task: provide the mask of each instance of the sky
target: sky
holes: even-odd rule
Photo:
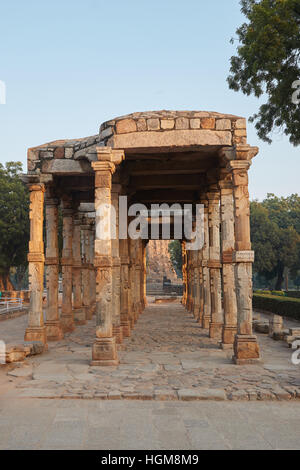
[[[22,161],[25,172],[27,148],[58,139],[82,137],[97,134],[102,121],[132,112],[163,109],[214,111],[248,117],[257,111],[262,101],[229,90],[226,80],[230,65],[230,57],[235,54],[237,43],[230,45],[230,40],[244,19],[240,11],[239,0],[136,0],[55,0],[44,2],[33,0],[0,0],[0,80],[6,83],[6,104],[0,104],[0,162]],[[282,197],[300,192],[299,181],[300,167],[299,148],[293,147],[284,135],[275,134],[271,145],[260,141],[252,124],[248,124],[248,143],[260,147],[260,154],[254,159],[250,172],[249,197],[261,200],[270,192]]]

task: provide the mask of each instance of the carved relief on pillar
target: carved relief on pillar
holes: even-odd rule
[[[233,189],[232,180],[232,175],[224,171],[223,177],[219,182],[221,197],[221,250],[223,267],[222,272],[223,297],[224,319],[224,324],[222,338],[222,346],[224,349],[233,347],[234,339],[237,332],[237,311],[236,294],[234,270],[234,258],[233,260],[235,245],[234,220]]]
[[[73,282],[73,305],[74,319],[75,325],[84,325],[86,322],[86,313],[85,309],[83,305],[82,296],[82,269],[81,246],[81,229],[82,219],[80,214],[76,210],[73,226],[73,268],[72,272]]]
[[[44,195],[45,189],[43,184],[29,184],[30,198],[30,210],[29,214],[30,222],[30,235],[28,259],[29,265],[29,288],[31,292],[29,313],[28,318],[28,326],[25,333],[25,341],[39,341],[46,345],[47,341],[43,317],[43,298],[44,256],[43,229],[43,215]]]
[[[209,258],[208,265],[210,272],[211,309],[211,321],[209,327],[209,334],[211,338],[221,340],[224,321],[224,317],[222,309],[221,263],[220,262],[221,257],[220,248],[220,192],[218,188],[213,185],[207,195],[208,201],[208,211],[209,219],[208,217],[209,229]]]
[[[94,262],[96,270],[96,339],[93,345],[92,354],[92,365],[104,366],[105,365],[117,365],[118,361],[115,336],[113,336],[112,307],[112,263],[111,222],[111,179],[116,167],[112,162],[112,149],[99,147],[97,150],[98,161],[91,164],[95,172],[95,209],[96,213],[95,250]]]
[[[58,200],[53,197],[52,191],[49,187],[47,190],[47,196],[45,200],[46,210],[46,258],[45,262],[46,266],[47,301],[46,314],[46,327],[47,339],[50,341],[57,341],[63,339],[63,332],[59,318],[58,301],[58,277],[59,273],[58,232]]]
[[[238,364],[252,363],[259,361],[259,348],[256,337],[252,333],[252,272],[253,252],[251,252],[250,229],[250,208],[248,188],[248,170],[251,164],[251,150],[249,150],[250,155],[242,151],[243,159],[246,155],[247,160],[234,160],[229,162],[227,169],[232,172],[234,191],[235,235],[235,252],[233,256],[235,263],[235,276],[237,303],[238,318],[237,325],[237,333],[234,344],[234,362]]]
[[[210,283],[210,275],[208,266],[210,241],[209,238],[209,231],[208,208],[208,202],[207,198],[202,198],[201,202],[204,206],[204,245],[202,251],[202,263],[203,289],[203,306],[202,327],[208,330],[211,319],[211,306]]]
[[[113,290],[112,304],[113,320],[113,336],[115,336],[118,344],[121,344],[123,340],[123,335],[121,323],[121,264],[120,259],[119,236],[119,196],[123,187],[119,184],[112,184],[111,197],[112,205],[114,209],[116,218],[115,223],[116,227],[115,234],[111,241],[112,259],[112,270],[113,282],[112,286]]]
[[[65,196],[62,202],[63,230],[63,245],[61,262],[62,270],[62,305],[60,322],[61,321],[63,332],[71,332],[75,329],[72,307],[72,275],[73,255],[72,250],[73,228],[73,213],[72,198]]]

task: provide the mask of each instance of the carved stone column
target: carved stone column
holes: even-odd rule
[[[194,250],[194,297],[193,312],[194,318],[198,321],[199,317],[200,303],[200,291],[199,260],[199,250]]]
[[[235,336],[237,332],[237,307],[235,287],[235,279],[233,259],[233,254],[235,247],[234,224],[233,191],[232,178],[230,173],[219,182],[221,197],[221,232],[222,254],[222,270],[223,292],[224,318],[224,325],[222,339],[222,347],[224,348],[233,346]]]
[[[98,161],[91,164],[95,172],[95,200],[96,222],[95,249],[95,256],[94,261],[96,269],[96,340],[93,345],[92,354],[92,365],[104,366],[117,365],[118,361],[115,336],[113,336],[112,311],[112,258],[111,235],[111,193],[112,175],[115,170],[115,166],[112,162],[112,157],[108,149],[97,148]]]
[[[222,339],[223,323],[222,299],[221,284],[221,274],[220,251],[220,208],[219,204],[220,198],[220,194],[218,189],[217,189],[208,193],[209,209],[209,237],[210,241],[209,256],[210,279],[211,293],[211,321],[209,329],[209,337],[220,340]]]
[[[81,278],[82,270],[81,247],[81,220],[77,211],[76,213],[73,225],[73,269],[72,273],[73,281],[73,305],[74,319],[75,325],[84,325],[86,322],[85,308],[83,307],[82,300],[82,282]]]
[[[50,187],[47,191],[45,200],[46,210],[46,258],[45,262],[46,266],[47,294],[46,321],[46,325],[47,341],[58,341],[64,337],[59,317],[58,300],[58,287],[59,265],[58,240],[58,200],[54,198]]]
[[[202,262],[203,284],[203,312],[202,325],[204,329],[208,329],[211,321],[211,305],[210,276],[210,272],[208,267],[209,253],[209,232],[208,209],[208,200],[203,198],[202,202],[204,206],[204,246],[202,252]]]
[[[140,312],[142,313],[145,307],[144,290],[144,280],[145,276],[144,271],[145,267],[144,260],[144,246],[142,238],[140,241],[140,264],[141,268],[140,273]]]
[[[135,255],[134,244],[134,240],[128,239],[127,240],[128,245],[129,261],[129,286],[128,284],[129,292],[128,300],[129,306],[129,317],[131,329],[133,329],[136,320],[135,307],[135,290],[134,286],[135,280],[135,261],[134,257]]]
[[[121,344],[123,340],[123,336],[122,332],[121,323],[120,313],[121,307],[120,303],[121,287],[121,265],[119,247],[119,195],[121,191],[121,185],[117,184],[112,184],[112,189],[111,193],[112,201],[112,205],[115,211],[116,219],[116,231],[115,238],[112,239],[112,294],[113,326],[113,334],[116,338],[117,344]]]
[[[128,243],[128,239],[120,239],[120,248],[121,270],[121,322],[122,332],[124,337],[129,337],[131,333],[131,324],[129,316],[129,262]]]
[[[90,263],[89,268],[89,272],[90,294],[90,301],[91,315],[92,317],[95,313],[96,305],[96,274],[94,264],[94,255],[95,233],[95,225],[94,220],[90,220],[89,240],[89,248],[90,252],[89,257]]]
[[[30,235],[28,259],[29,265],[29,288],[31,292],[29,313],[28,318],[28,326],[25,333],[25,341],[39,341],[46,345],[47,341],[43,315],[43,287],[44,265],[43,221],[44,189],[44,184],[32,184],[29,186],[30,196],[30,211],[29,215],[30,221]]]
[[[183,292],[182,303],[185,307],[187,303],[187,260],[186,249],[186,245],[185,241],[182,241],[181,245],[182,249],[182,266],[183,286]]]
[[[134,240],[135,244],[136,261],[135,266],[135,291],[136,309],[135,307],[136,315],[137,320],[141,312],[141,298],[140,300],[141,292],[140,286],[141,278],[141,261],[140,248],[140,244],[141,240],[139,238],[138,240]]]
[[[83,253],[82,254],[82,272],[81,276],[82,282],[82,305],[85,315],[86,320],[90,320],[92,317],[91,301],[90,292],[90,245],[89,247],[90,239],[90,224],[89,226],[88,221],[85,216],[81,226],[82,244]]]
[[[62,296],[61,323],[63,332],[71,332],[75,329],[72,307],[72,274],[73,256],[72,251],[73,229],[73,213],[72,202],[70,198],[64,197],[62,203],[63,225],[63,246],[61,262],[62,268],[62,288],[63,292]]]
[[[235,338],[234,347],[234,362],[238,364],[245,364],[256,362],[259,358],[259,348],[256,337],[252,333],[252,264],[254,260],[254,253],[251,249],[250,232],[250,208],[248,188],[248,170],[251,163],[245,160],[233,160],[229,162],[228,167],[232,172],[233,177],[234,193],[235,231],[235,250],[233,260],[235,263],[235,275],[237,302],[238,318],[238,333]]]
[[[147,295],[146,291],[147,275],[147,242],[146,242],[144,243],[143,244],[143,307],[145,308],[147,305]]]

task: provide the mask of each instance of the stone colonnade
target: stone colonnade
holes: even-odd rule
[[[86,177],[94,177],[83,184],[93,205],[81,203],[76,190],[66,189],[55,185],[55,179],[43,179],[33,173],[26,176],[30,192],[30,239],[28,256],[31,298],[28,326],[25,335],[25,341],[38,341],[47,346],[47,341],[57,341],[78,326],[83,325],[95,315],[96,333],[92,349],[92,365],[114,365],[118,363],[117,347],[131,332],[146,303],[145,289],[146,271],[145,242],[140,239],[119,239],[119,224],[118,215],[119,195],[128,193],[128,174],[119,170],[125,157],[124,151],[97,145],[92,161],[88,163],[89,172]],[[235,363],[240,364],[256,362],[259,358],[259,350],[256,338],[252,333],[252,265],[255,254],[251,251],[249,210],[248,173],[252,158],[257,149],[244,145],[233,148],[221,148],[219,154],[219,166],[208,171],[205,179],[198,177],[194,180],[192,194],[204,207],[204,244],[200,250],[190,251],[186,249],[186,243],[182,243],[184,293],[182,302],[194,315],[200,327],[207,329],[210,337],[221,344],[223,348],[233,348]],[[156,190],[156,179],[160,177],[156,175],[151,179],[138,184],[141,189],[146,184],[153,186],[151,196],[162,198]],[[44,268],[46,264],[47,305],[43,315]],[[191,182],[171,174],[173,183],[187,185]],[[46,251],[44,255],[43,225],[44,205],[46,220]],[[58,232],[58,224],[62,222],[63,236],[63,245],[60,251]],[[62,276],[62,302],[59,308],[59,272]],[[116,233],[112,236],[111,220],[116,213]],[[159,180],[159,185],[168,184],[168,179],[163,174],[163,180]],[[141,172],[140,161],[135,171]],[[171,193],[174,198],[181,192]],[[59,168],[58,158],[54,168]],[[133,187],[137,179],[133,176]]]
[[[184,294],[182,301],[188,311],[192,312],[195,318],[202,328],[208,329],[210,338],[220,340],[221,348],[226,349],[233,348],[233,359],[236,364],[245,364],[254,363],[259,360],[259,349],[256,337],[252,333],[252,264],[254,260],[254,253],[251,249],[250,232],[250,215],[248,185],[248,170],[251,164],[247,159],[229,161],[227,168],[221,171],[219,183],[209,187],[199,202],[204,206],[204,243],[202,249],[198,251],[186,251],[186,243],[182,241],[183,271]]]
[[[27,328],[25,334],[25,342],[42,342],[46,349],[48,341],[59,341],[68,333],[95,317],[96,327],[96,336],[92,350],[92,365],[113,365],[118,363],[117,344],[122,343],[124,337],[129,337],[135,324],[146,305],[146,245],[142,240],[118,239],[118,216],[116,222],[116,237],[111,239],[110,232],[111,227],[104,227],[108,236],[104,238],[100,227],[103,215],[103,204],[108,216],[113,207],[118,215],[119,194],[122,190],[121,185],[112,184],[112,176],[115,170],[115,165],[112,161],[113,153],[104,148],[103,155],[104,159],[92,164],[95,174],[95,204],[80,204],[69,195],[64,193],[60,200],[56,194],[54,186],[41,183],[28,182],[30,194],[30,238],[28,259],[31,300]],[[59,211],[61,215],[63,245],[60,256],[59,243]],[[46,250],[44,255],[43,225],[44,221],[44,207],[46,222]],[[47,290],[47,303],[44,309],[43,302],[45,286]],[[61,275],[61,308],[59,300],[59,276]]]

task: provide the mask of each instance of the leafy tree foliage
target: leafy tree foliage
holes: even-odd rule
[[[178,277],[182,278],[182,251],[181,244],[179,240],[174,240],[169,243],[168,248],[170,255],[171,261],[176,272]]]
[[[276,281],[275,290],[281,290],[284,279],[284,275],[285,269],[289,269],[293,279],[297,278],[298,271],[300,268],[300,198],[297,194],[286,198],[279,198],[272,194],[268,194],[267,198],[261,203],[255,201],[251,203],[251,224],[252,244],[255,251],[255,257],[254,270],[261,275],[270,280],[276,277]]]
[[[300,145],[300,107],[292,103],[292,95],[294,91],[292,87],[293,82],[300,80],[300,4],[299,0],[241,0],[241,10],[248,20],[236,30],[239,43],[237,50],[237,55],[231,58],[230,74],[228,78],[229,87],[236,91],[240,90],[247,95],[254,94],[257,98],[266,93],[267,101],[260,108],[258,113],[249,119],[254,122],[260,138],[270,143],[271,141],[270,135],[273,129],[280,130],[290,137],[290,142],[296,145]]]
[[[28,249],[29,231],[29,198],[28,191],[26,187],[18,177],[22,171],[22,164],[19,162],[7,162],[5,166],[0,163],[0,289],[12,289],[9,276],[11,267],[24,267],[27,263],[26,258]]]

